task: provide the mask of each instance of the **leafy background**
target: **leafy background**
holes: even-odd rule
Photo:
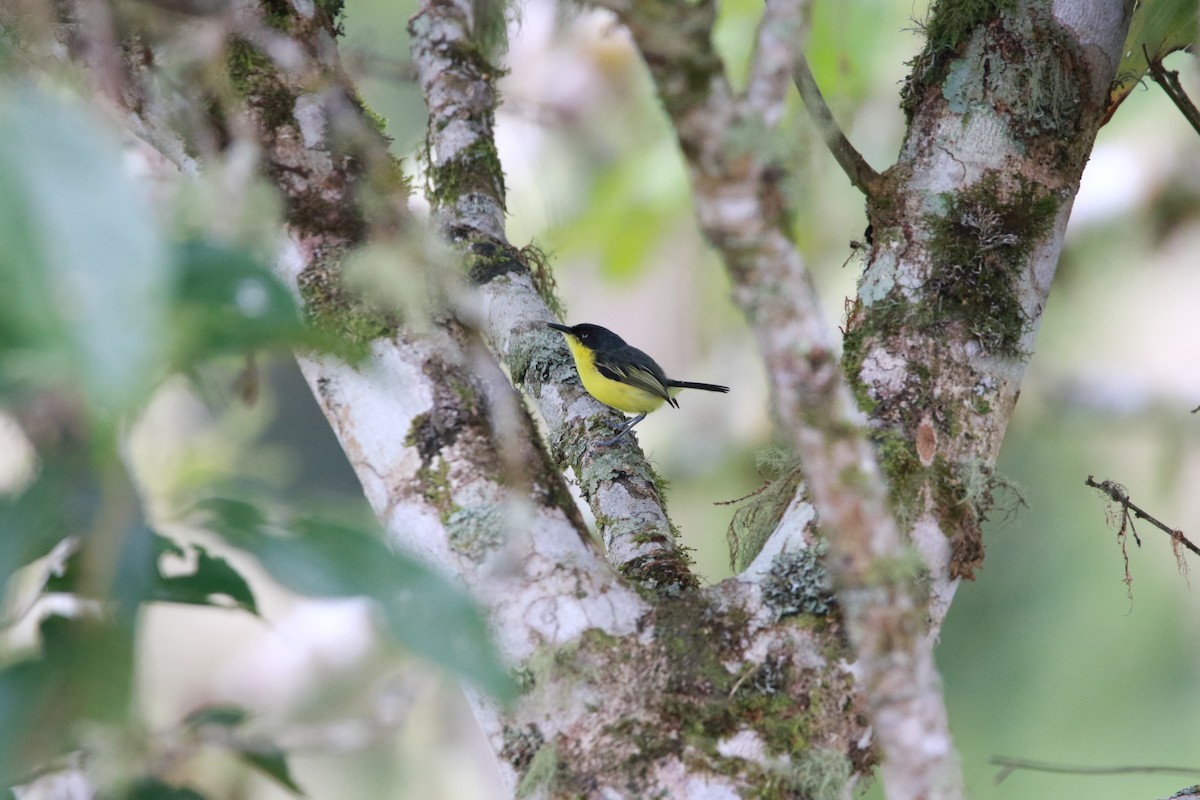
[[[294,305],[266,268],[278,233],[278,199],[257,183],[232,208],[222,179],[236,164],[217,164],[203,179],[164,186],[128,178],[135,148],[79,104],[6,78],[0,96],[0,408],[36,421],[38,408],[75,423],[40,445],[36,464],[9,416],[0,416],[0,578],[52,547],[63,529],[79,532],[81,544],[53,577],[43,560],[11,576],[0,635],[0,774],[21,776],[58,741],[85,741],[111,774],[155,774],[165,781],[125,787],[129,796],[167,796],[167,782],[213,797],[288,797],[293,783],[311,797],[496,797],[494,767],[455,682],[436,663],[503,695],[508,686],[487,647],[479,617],[455,590],[384,547],[357,485],[285,347],[330,346],[299,326]],[[1136,501],[1193,535],[1200,529],[1200,418],[1187,412],[1200,404],[1200,276],[1192,266],[1200,241],[1200,141],[1157,88],[1135,88],[1098,140],[1072,220],[1068,244],[999,466],[1027,504],[989,524],[985,569],[959,591],[937,649],[956,737],[972,798],[1162,797],[1197,779],[1175,776],[1088,777],[1019,773],[995,785],[994,754],[1094,766],[1174,764],[1199,768],[1200,604],[1160,533],[1142,525],[1143,548],[1130,547],[1131,590],[1103,500],[1082,484],[1088,474],[1124,482]],[[684,170],[640,64],[622,34],[601,18],[557,9],[547,0],[526,0],[513,27],[497,135],[510,189],[509,238],[549,250],[570,321],[603,323],[653,354],[673,376],[733,385],[727,397],[693,393],[639,426],[639,439],[671,484],[670,509],[707,580],[730,576],[724,535],[735,506],[713,505],[754,491],[764,480],[758,460],[771,446],[764,377],[719,265],[697,235]],[[898,87],[918,46],[922,3],[816,2],[808,57],[835,113],[871,164],[887,166],[904,135]],[[787,121],[798,239],[836,325],[861,267],[850,245],[864,229],[863,202],[828,157],[795,102]],[[411,0],[348,0],[343,53],[420,184],[418,150],[425,123],[418,90],[403,78]],[[39,634],[28,601],[45,587],[113,598],[126,611],[112,630],[51,617]],[[729,65],[745,64],[760,2],[722,2],[719,43]],[[1168,58],[1194,96],[1200,91],[1189,56]],[[118,562],[143,566],[136,574],[113,573]],[[70,725],[83,707],[93,724]],[[41,607],[69,607],[59,594]],[[0,47],[4,76],[15,69]]]

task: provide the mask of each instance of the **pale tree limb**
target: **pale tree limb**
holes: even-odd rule
[[[535,284],[526,255],[507,242],[504,232],[504,180],[493,139],[497,72],[481,58],[471,38],[472,4],[466,0],[426,1],[410,24],[414,62],[429,111],[430,178],[435,219],[443,236],[467,255],[469,276],[479,296],[478,325],[517,383],[522,385],[547,423],[554,451],[574,469],[581,490],[591,506],[609,559],[625,576],[651,588],[673,591],[697,585],[684,554],[678,549],[651,467],[636,446],[598,447],[596,442],[610,435],[603,424],[614,415],[581,390],[559,334],[544,324],[557,319]]]
[[[722,256],[734,282],[734,296],[750,324],[766,362],[776,413],[794,442],[830,551],[828,561],[855,649],[864,690],[872,705],[875,734],[883,753],[885,782],[891,797],[958,797],[962,790],[937,673],[925,634],[925,595],[906,545],[888,507],[886,489],[857,407],[838,368],[835,345],[809,276],[784,224],[784,201],[778,185],[781,165],[760,154],[768,147],[745,153],[731,145],[740,129],[763,122],[754,103],[733,94],[712,44],[713,4],[606,3],[630,30],[648,66],[685,154],[702,231]],[[772,24],[791,18],[797,32],[804,5],[800,2],[770,3]],[[675,51],[680,31],[686,32],[687,61]],[[801,41],[792,42],[792,53],[800,51]],[[705,81],[693,78],[702,69]]]

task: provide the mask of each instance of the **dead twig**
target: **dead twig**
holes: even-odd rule
[[[1162,59],[1152,59],[1145,45],[1143,45],[1143,52],[1146,58],[1149,72],[1153,80],[1158,83],[1165,93],[1196,132],[1200,134],[1200,111],[1190,99],[1180,84],[1178,72],[1165,70],[1162,65]]]
[[[1189,767],[1155,766],[1139,766],[1091,767],[1043,762],[1025,759],[995,756],[989,759],[989,763],[1001,768],[994,781],[997,785],[1016,770],[1023,770],[1080,775],[1106,775],[1135,773],[1142,774],[1164,773],[1190,775],[1200,775],[1200,769]]]
[[[1090,474],[1084,484],[1097,489],[1119,507],[1118,537],[1125,563],[1125,582],[1128,588],[1133,583],[1129,570],[1128,555],[1125,546],[1126,531],[1131,532],[1139,548],[1142,544],[1133,524],[1134,518],[1145,520],[1169,535],[1172,540],[1172,546],[1180,571],[1186,579],[1188,570],[1181,548],[1185,548],[1200,556],[1200,547],[1187,538],[1182,530],[1173,528],[1159,520],[1131,501],[1125,487],[1111,480],[1096,482]]]

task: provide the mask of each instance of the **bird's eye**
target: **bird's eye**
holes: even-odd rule
[[[588,338],[589,334],[585,332],[580,334],[580,339],[584,339]]]

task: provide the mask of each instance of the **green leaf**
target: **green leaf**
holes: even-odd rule
[[[184,724],[189,727],[196,728],[211,725],[230,728],[239,726],[244,723],[250,718],[251,714],[248,710],[240,706],[226,705],[208,705],[194,710],[185,717]]]
[[[241,759],[256,769],[272,778],[284,787],[298,795],[303,796],[304,792],[292,777],[285,752],[277,749],[249,751],[242,751],[238,753]]]
[[[189,787],[179,786],[173,786],[157,778],[147,777],[139,780],[129,786],[120,796],[121,800],[206,800],[205,796]]]
[[[154,533],[154,540],[156,560],[155,580],[147,599],[153,601],[221,607],[227,606],[218,599],[222,597],[229,597],[237,607],[255,615],[259,614],[253,592],[246,580],[223,558],[210,555],[204,546],[193,545],[187,550],[168,538]],[[162,571],[162,557],[168,555],[186,558],[189,551],[194,552],[196,560],[193,571],[187,574],[173,575],[164,575]]]
[[[126,533],[122,542],[117,572],[109,596],[115,599],[122,618],[132,620],[141,604],[148,602],[167,602],[226,608],[231,606],[221,598],[229,598],[237,608],[259,615],[253,592],[246,580],[225,559],[209,555],[207,549],[199,545],[192,545],[187,549],[139,523]],[[81,550],[71,556],[63,573],[50,577],[46,588],[50,591],[77,592],[81,584],[80,572],[83,555]],[[185,574],[164,574],[163,569],[165,556],[189,560],[189,553],[194,553],[195,565]]]
[[[1171,53],[1191,46],[1197,39],[1197,0],[1142,0],[1135,11],[1110,96],[1110,113],[1139,83],[1148,70],[1146,54],[1153,60],[1160,60]]]
[[[277,527],[250,503],[228,499],[209,499],[199,505],[211,530],[234,546],[253,554],[277,582],[300,594],[322,597],[370,597],[379,604],[390,632],[403,645],[460,674],[497,698],[510,697],[513,691],[511,679],[492,646],[487,621],[466,593],[422,564],[387,547],[379,537],[360,529],[312,517],[299,517]],[[279,529],[285,529],[292,535],[279,535]]]
[[[320,345],[316,334],[304,324],[294,297],[277,277],[248,251],[201,240],[192,240],[177,245],[173,253],[179,278],[174,309],[176,337],[174,360],[181,367],[202,359],[277,345],[305,344]]]
[[[43,463],[35,481],[18,496],[0,495],[0,594],[13,572],[46,555],[60,542],[72,535],[82,535],[88,530],[100,496],[94,473],[88,468],[67,457],[53,457]]]
[[[220,743],[230,749],[243,761],[277,781],[283,786],[298,795],[304,795],[303,791],[292,777],[285,753],[277,747],[258,744],[252,749],[241,746],[237,740],[228,739]],[[209,726],[228,728],[238,727],[248,721],[251,715],[249,711],[239,706],[216,705],[203,707],[188,714],[184,721],[185,725],[193,729]]]
[[[65,727],[40,712],[46,700],[50,675],[40,661],[29,660],[12,664],[0,670],[0,786],[9,786],[28,777],[31,769],[62,751],[62,741],[65,737]]]
[[[163,361],[169,262],[152,215],[125,169],[122,151],[102,120],[54,95],[26,86],[0,86],[0,242],[0,331],[7,346],[1,351],[7,366],[32,383],[67,383],[81,388],[92,412],[105,418],[138,405],[159,376]]]
[[[122,626],[104,625],[96,621],[50,616],[42,621],[39,629],[42,645],[42,657],[17,662],[0,669],[0,787],[28,779],[32,771],[75,747],[72,737],[82,719],[100,722],[111,722],[122,718],[128,710],[133,662],[133,637]]]

